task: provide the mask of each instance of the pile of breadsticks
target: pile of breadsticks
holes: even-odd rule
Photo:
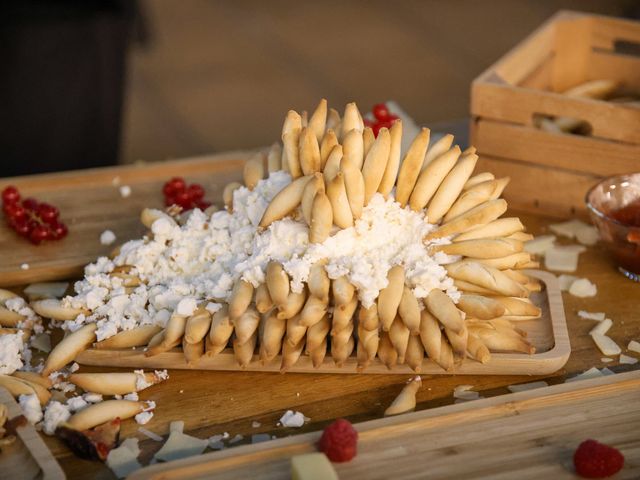
[[[212,315],[203,305],[188,317],[174,312],[165,327],[145,326],[122,332],[93,345],[99,349],[119,349],[146,346],[145,354],[151,357],[181,346],[187,363],[196,366],[203,356],[215,356],[230,347],[240,367],[246,367],[252,362],[280,362],[281,371],[287,371],[305,354],[317,369],[331,359],[340,367],[354,354],[359,372],[378,360],[391,369],[402,363],[419,372],[426,357],[448,371],[467,357],[486,364],[494,352],[535,352],[516,322],[540,317],[540,311],[528,297],[542,286],[521,270],[539,265],[523,249],[523,243],[531,238],[518,218],[500,218],[507,210],[506,200],[500,198],[509,178],[495,179],[491,173],[472,174],[478,157],[473,147],[462,152],[449,134],[429,146],[430,131],[424,127],[405,154],[401,155],[402,121],[396,121],[390,129],[381,128],[377,137],[365,125],[355,102],[347,105],[342,116],[322,100],[311,116],[289,111],[282,129],[282,144],[276,142],[267,154],[251,158],[244,167],[244,183],[250,190],[269,173],[285,169],[294,180],[274,196],[261,218],[260,229],[289,216],[309,224],[309,243],[320,243],[340,229],[352,228],[375,193],[394,198],[401,206],[426,213],[428,222],[436,226],[424,240],[448,238],[450,242],[434,242],[430,252],[460,256],[460,260],[444,266],[462,296],[456,304],[444,292],[434,288],[422,302],[405,283],[404,265],[395,265],[387,273],[388,284],[368,309],[359,302],[357,289],[344,277],[329,279],[322,260],[312,266],[306,287],[299,293],[293,292],[284,265],[273,261],[266,266],[265,283],[256,287],[240,278],[222,308]],[[54,370],[95,341],[95,325],[86,325],[66,337],[65,357],[47,360],[45,372]],[[55,301],[43,300],[31,305],[40,316],[69,321],[85,311],[66,307]],[[125,280],[125,286],[134,287],[141,281],[124,266],[111,273]],[[227,210],[233,210],[233,190],[241,185],[237,183],[226,186],[223,197]],[[165,212],[146,210],[141,219],[148,226]]]

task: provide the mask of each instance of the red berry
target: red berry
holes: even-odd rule
[[[372,112],[376,119],[381,120],[387,120],[390,114],[390,113],[385,103],[380,103],[373,106]]]
[[[59,215],[59,210],[55,206],[43,203],[38,206],[38,214],[43,222],[50,224],[55,222]]]
[[[204,188],[199,184],[194,184],[196,183],[189,185],[187,189],[187,192],[192,200],[200,200],[204,197],[205,193]]]
[[[26,219],[27,213],[25,209],[20,205],[16,203],[4,203],[3,206],[3,210],[6,215],[11,219]]]
[[[318,444],[319,449],[333,462],[345,462],[349,461],[356,456],[357,450],[357,444],[358,434],[349,421],[344,419],[338,419],[325,428]]]
[[[187,210],[191,208],[192,208],[192,201],[190,196],[188,192],[186,191],[180,191],[182,192],[178,192],[175,196],[175,203],[180,206],[184,209]]]
[[[24,219],[22,220],[14,221],[12,225],[13,229],[18,233],[18,235],[25,237],[29,236],[31,229],[30,230],[29,222]]]
[[[624,456],[617,449],[600,443],[594,440],[589,439],[581,443],[574,454],[574,463],[577,474],[585,478],[603,478],[611,476],[621,470],[624,464]]]
[[[51,233],[51,238],[55,240],[61,239],[65,237],[68,233],[68,229],[64,223],[54,223],[49,226],[49,229]]]
[[[172,188],[174,193],[180,192],[185,190],[186,188],[186,184],[183,178],[181,177],[174,177],[167,182],[171,187]]]
[[[165,196],[165,206],[171,206],[177,203],[174,196],[172,195],[170,196]]]
[[[2,192],[2,200],[4,204],[12,204],[18,202],[20,198],[19,192],[17,188],[13,186],[7,186]]]
[[[50,238],[49,229],[43,225],[38,225],[30,232],[29,237],[30,241],[36,245]]]
[[[210,205],[211,207],[211,202],[200,200],[199,200],[195,202],[195,206],[200,209],[203,210],[207,209]]]
[[[25,209],[29,211],[36,212],[38,209],[39,203],[36,199],[32,198],[27,198],[22,201],[22,205]]]

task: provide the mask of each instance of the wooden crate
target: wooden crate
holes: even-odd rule
[[[471,142],[478,150],[480,157],[478,169],[511,176],[512,181],[505,195],[511,207],[557,216],[586,215],[584,197],[589,187],[603,177],[615,174],[640,171],[640,106],[573,97],[557,93],[589,80],[610,79],[620,82],[622,93],[640,94],[640,23],[631,21],[562,10],[555,15],[475,80],[471,90]],[[591,136],[551,133],[535,128],[533,120],[536,115],[561,116],[583,120],[591,126]]]

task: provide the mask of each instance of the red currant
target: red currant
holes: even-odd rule
[[[43,203],[38,206],[38,213],[42,221],[48,224],[55,223],[59,215],[59,210],[55,206]]]
[[[165,206],[171,206],[175,204],[176,204],[176,200],[174,196],[172,195],[170,196],[165,196]]]
[[[13,186],[7,186],[2,192],[2,200],[4,204],[12,204],[17,202],[20,200],[20,196],[19,192],[17,188]]]
[[[182,192],[178,192],[175,196],[175,203],[181,207],[186,210],[192,208],[192,201],[190,196],[188,192],[186,191],[180,191]]]
[[[15,218],[22,218],[26,217],[26,212],[24,208],[16,203],[3,203],[3,210],[6,216],[10,218],[10,219]]]
[[[37,212],[39,206],[39,202],[33,198],[27,198],[22,201],[22,205],[27,211],[36,212]]]
[[[174,193],[183,192],[186,188],[186,184],[183,178],[181,177],[174,177],[168,181],[167,184],[171,186],[170,187]]]
[[[17,220],[13,221],[12,226],[15,231],[21,236],[25,237],[29,236],[31,229],[29,223],[26,219],[22,220]]]
[[[205,193],[204,188],[199,184],[194,183],[194,184],[189,185],[187,189],[187,192],[192,200],[200,200],[204,197]]]
[[[65,237],[68,233],[68,229],[64,223],[54,223],[49,226],[49,229],[51,233],[51,238],[55,240],[61,239]]]
[[[375,138],[376,136],[376,139],[379,133],[379,129],[380,131],[381,125],[379,121],[378,123],[374,124],[372,128],[372,130]]]
[[[39,244],[44,241],[50,238],[49,229],[43,225],[38,225],[30,232],[29,237],[30,241],[34,244]]]
[[[207,209],[210,205],[211,207],[211,202],[200,200],[199,200],[195,202],[195,206],[200,209],[203,210]]]
[[[387,120],[390,114],[389,110],[386,105],[387,104],[381,103],[380,103],[373,106],[372,112],[376,119],[381,120]]]

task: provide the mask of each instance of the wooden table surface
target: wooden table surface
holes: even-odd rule
[[[160,435],[167,435],[170,421],[181,420],[185,421],[185,432],[201,438],[226,432],[232,437],[238,434],[245,438],[237,444],[250,442],[251,434],[266,433],[280,437],[321,429],[335,418],[345,417],[354,422],[378,418],[400,390],[407,378],[399,375],[365,375],[295,374],[195,371],[170,371],[170,380],[141,392],[140,398],[157,402],[154,418],[144,427]],[[485,397],[508,393],[507,385],[544,379],[550,384],[562,383],[567,378],[595,366],[600,368],[606,366],[617,372],[627,371],[639,366],[618,365],[616,361],[606,364],[601,362],[602,355],[587,334],[595,323],[577,317],[577,310],[604,311],[614,322],[609,334],[624,350],[631,339],[640,340],[640,285],[629,281],[617,272],[600,244],[581,255],[577,275],[588,278],[598,286],[597,297],[582,299],[563,293],[572,349],[570,359],[563,369],[548,377],[520,376],[465,376],[445,375],[423,376],[423,388],[418,394],[418,410],[453,403],[452,391],[457,385],[470,384]],[[46,441],[70,478],[115,478],[102,463],[79,460],[57,439],[46,436]],[[148,439],[137,431],[139,426],[132,420],[123,423],[122,438],[136,436],[141,439],[142,461],[145,465],[162,444]],[[311,420],[300,429],[277,427],[277,421],[287,409],[302,411]],[[520,214],[529,231],[537,235],[547,232],[552,219]],[[82,367],[81,371],[101,371],[97,368]],[[253,427],[252,422],[258,422],[261,426]]]

